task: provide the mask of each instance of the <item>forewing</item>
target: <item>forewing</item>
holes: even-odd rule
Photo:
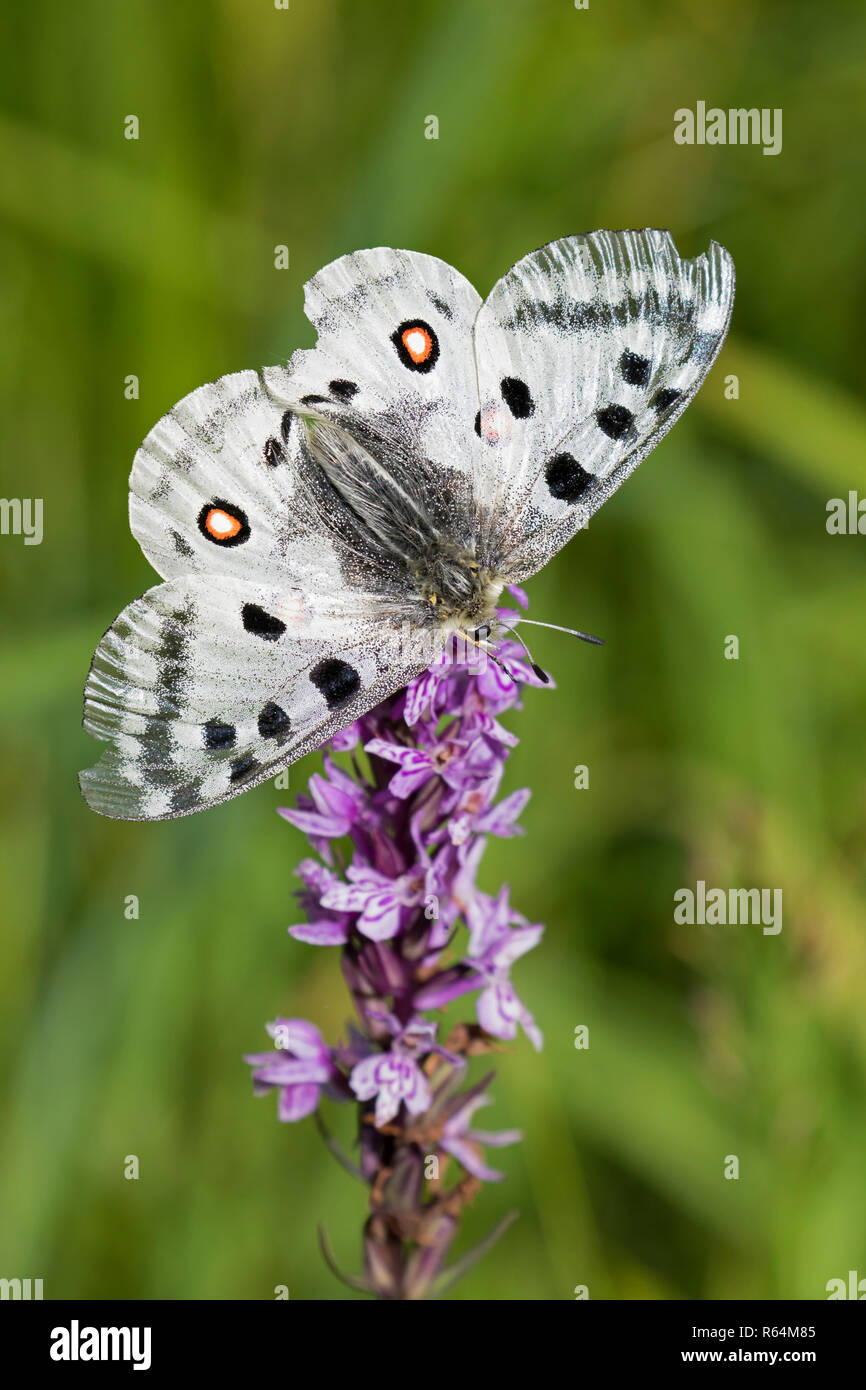
[[[130,478],[130,523],[146,556],[164,578],[203,574],[303,587],[319,594],[339,595],[347,589],[396,596],[407,592],[405,565],[373,540],[362,518],[347,507],[312,454],[305,418],[289,405],[293,394],[285,368],[238,372],[201,387],[180,401],[149,433],[136,455]]]
[[[476,473],[480,444],[475,428],[478,405],[472,330],[481,302],[473,286],[450,266],[435,257],[401,250],[378,248],[351,253],[322,268],[305,286],[305,311],[318,333],[316,348],[294,352],[289,364],[289,400],[299,408],[350,432],[435,526],[462,541],[469,541],[473,525],[472,481]]]
[[[482,453],[476,492],[483,515],[483,560],[516,579],[536,572],[586,522],[671,427],[705,378],[724,340],[732,308],[735,275],[730,255],[714,241],[704,256],[682,261],[668,232],[645,230],[595,233],[555,241],[520,260],[494,287],[479,313],[474,333],[478,372]]]
[[[300,589],[278,589],[232,578],[190,576],[158,585],[124,610],[97,647],[85,691],[84,729],[111,744],[97,765],[81,774],[82,794],[95,812],[120,819],[155,820],[185,815],[217,804],[261,782],[323,742],[418,674],[436,654],[428,639],[408,629],[372,595],[327,602]]]

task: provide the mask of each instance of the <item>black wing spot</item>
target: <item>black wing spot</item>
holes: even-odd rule
[[[480,410],[475,414],[474,427],[475,432],[480,438],[481,434],[481,412]]]
[[[439,358],[440,350],[438,337],[431,325],[420,319],[402,321],[391,335],[391,340],[394,345],[401,363],[410,370],[426,373],[432,370]]]
[[[293,411],[289,409],[284,412],[281,422],[281,433],[284,441],[288,442],[289,437],[293,421],[295,417]]]
[[[326,397],[316,394],[309,394],[301,397],[301,404],[308,405],[313,405],[323,403],[328,403]]]
[[[534,413],[535,405],[528,387],[523,380],[513,377],[506,377],[501,380],[500,384],[501,394],[513,417],[522,419],[527,418]]]
[[[639,387],[646,387],[649,383],[651,372],[651,364],[649,359],[634,353],[626,349],[622,354],[619,365],[622,377],[628,384]]]
[[[242,606],[241,614],[243,625],[246,631],[265,640],[277,640],[286,631],[286,624],[256,604],[247,603]]]
[[[258,719],[258,733],[263,738],[281,739],[290,733],[291,725],[290,718],[280,706],[273,702],[267,702],[260,712]]]
[[[548,488],[553,497],[571,504],[580,499],[595,480],[595,476],[589,472],[569,453],[564,452],[555,456],[547,463],[545,471]]]
[[[178,719],[177,709],[186,696],[190,667],[192,626],[197,612],[190,600],[174,614],[164,616],[160,622],[158,644],[156,648],[157,676],[155,687],[158,697],[158,717],[149,721],[147,738],[142,740],[136,763],[142,774],[142,783],[145,788],[162,788],[170,791],[177,787],[181,774],[176,762],[177,750],[173,731]]]
[[[241,781],[248,780],[253,774],[259,770],[260,765],[251,753],[247,753],[240,758],[232,761],[229,780],[233,784]]]
[[[183,786],[174,788],[170,792],[170,809],[173,814],[182,814],[200,805],[203,787],[203,779],[195,779]]]
[[[215,498],[201,508],[197,518],[198,529],[205,538],[214,544],[225,547],[237,546],[247,541],[251,533],[246,513],[236,505],[221,498]]]
[[[449,304],[433,291],[427,291],[427,297],[435,308],[448,320],[453,320],[453,312]]]
[[[232,724],[223,722],[217,719],[212,719],[203,724],[203,731],[205,747],[211,750],[216,750],[230,748],[235,745],[236,737],[236,727]]]
[[[682,393],[678,390],[673,388],[663,388],[655,393],[650,403],[655,410],[660,413],[667,410],[671,406],[679,399]]]
[[[190,629],[195,612],[191,603],[176,613],[173,620],[169,619],[163,624],[158,649],[158,672],[156,688],[173,702],[183,690],[187,675],[187,665],[190,652]],[[151,747],[158,736],[168,738],[168,721],[154,721],[154,729],[150,735]],[[143,746],[142,754],[147,755]]]
[[[346,662],[339,659],[326,659],[319,663],[310,671],[309,678],[323,696],[330,710],[342,709],[353,697],[360,687],[360,677],[358,671]]]
[[[634,417],[633,413],[625,407],[619,404],[614,404],[602,408],[596,412],[596,420],[601,430],[609,437],[616,440],[620,439],[629,429],[633,423]]]
[[[177,552],[185,558],[192,558],[195,553],[194,549],[188,543],[176,530],[171,530],[170,533],[172,541]]]
[[[264,448],[264,456],[266,464],[270,467],[274,467],[286,462],[286,456],[282,445],[276,438],[272,437],[266,441]]]
[[[329,382],[329,392],[340,400],[345,402],[350,400],[358,393],[359,389],[358,385],[352,381],[341,379],[336,379]]]

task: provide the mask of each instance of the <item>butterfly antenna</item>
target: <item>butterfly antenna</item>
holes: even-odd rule
[[[517,623],[526,623],[559,631],[566,634],[571,635],[590,643],[598,645],[605,645],[604,639],[588,634],[584,632],[537,620],[532,620],[521,616],[516,619]]]
[[[533,657],[528,645],[522,637],[516,630],[516,627],[503,624],[510,633],[518,641],[525,651],[532,669],[538,678],[545,684],[550,683],[550,678],[546,672],[536,663]]]
[[[484,639],[480,639],[475,636],[461,631],[460,635],[477,647],[482,652],[496,665],[501,669],[512,682],[516,685],[517,681],[501,660],[493,653],[488,642]]]

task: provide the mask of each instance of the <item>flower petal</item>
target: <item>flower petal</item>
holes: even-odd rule
[[[287,930],[294,939],[317,946],[330,946],[346,944],[351,933],[347,924],[336,919],[332,920],[322,919],[313,922],[291,926]]]
[[[285,1088],[281,1091],[278,1106],[278,1119],[283,1122],[295,1122],[304,1118],[313,1112],[317,1108],[320,1094],[320,1087],[316,1085],[298,1085]]]

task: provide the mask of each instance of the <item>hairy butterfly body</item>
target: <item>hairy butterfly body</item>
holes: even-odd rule
[[[84,728],[110,744],[98,764],[81,775],[82,794],[96,812],[125,819],[164,819],[212,806],[269,777],[317,746],[420,673],[451,634],[491,626],[501,589],[535,574],[586,522],[668,430],[702,383],[725,338],[735,292],[732,259],[716,243],[694,260],[681,260],[668,233],[649,230],[594,233],[553,242],[518,261],[483,302],[468,281],[435,257],[383,248],[352,253],[324,268],[306,286],[305,311],[319,334],[315,348],[296,352],[287,367],[234,373],[189,394],[150,432],[136,455],[130,479],[130,523],[143,551],[164,580],[124,610],[97,647],[85,690]]]

